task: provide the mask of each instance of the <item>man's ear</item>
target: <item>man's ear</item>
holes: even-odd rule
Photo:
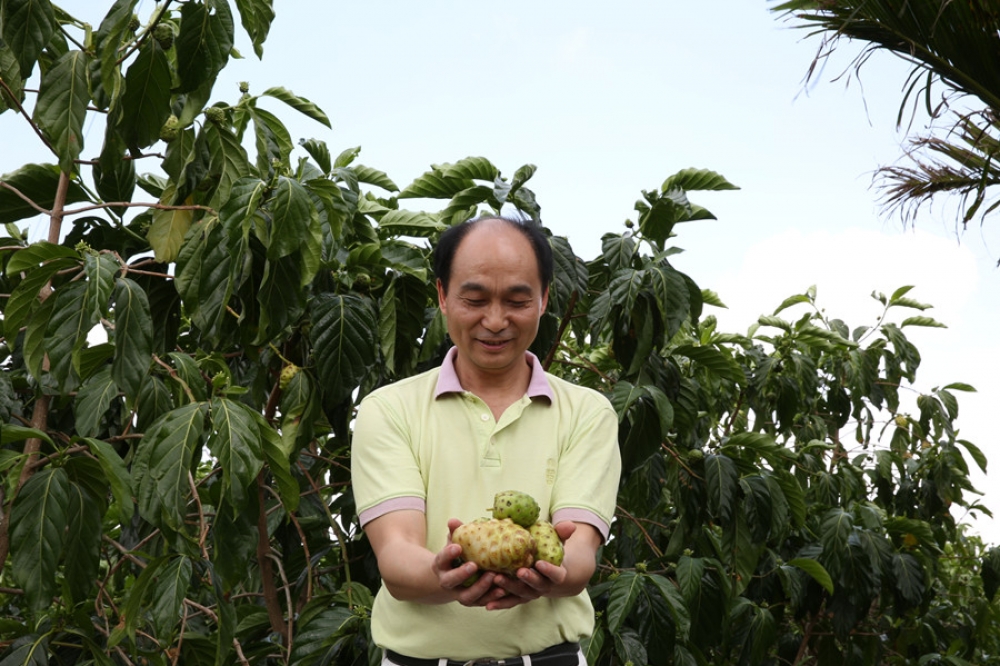
[[[447,314],[446,309],[446,294],[441,280],[437,278],[436,282],[436,286],[438,295],[438,302],[439,308],[443,314]]]
[[[541,310],[543,313],[547,311],[547,306],[549,295],[549,287],[545,288],[542,298]]]

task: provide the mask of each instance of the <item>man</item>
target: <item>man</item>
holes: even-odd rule
[[[501,218],[484,218],[453,227],[441,235],[434,258],[439,303],[453,345],[441,367],[375,391],[362,402],[356,419],[352,451],[353,488],[360,518],[376,555],[383,583],[373,606],[372,629],[374,641],[386,650],[385,665],[438,666],[440,660],[503,659],[506,665],[567,666],[585,664],[577,642],[593,632],[594,614],[585,588],[596,567],[596,551],[606,538],[613,515],[620,473],[616,414],[601,394],[545,374],[536,357],[528,352],[546,308],[554,261],[548,241],[535,225]],[[519,490],[533,496],[564,541],[565,557],[561,567],[542,561],[511,576],[487,572],[467,585],[477,566],[469,561],[455,567],[462,548],[449,539],[456,526],[487,514],[497,491]]]

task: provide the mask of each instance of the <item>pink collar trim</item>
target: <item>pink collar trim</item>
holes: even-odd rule
[[[454,361],[457,354],[457,347],[452,347],[448,352],[441,366],[434,397],[436,398],[449,393],[460,393],[465,392],[454,368]],[[554,395],[538,358],[532,352],[526,352],[526,360],[531,367],[532,372],[526,394],[529,398],[542,397],[548,398],[551,403],[554,399]]]

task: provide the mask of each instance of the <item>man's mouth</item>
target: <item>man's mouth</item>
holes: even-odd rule
[[[479,343],[485,347],[489,349],[499,349],[505,346],[508,342],[508,340],[498,339],[493,340],[489,339],[478,339]]]

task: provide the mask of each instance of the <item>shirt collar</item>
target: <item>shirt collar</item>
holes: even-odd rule
[[[462,393],[464,390],[455,370],[454,361],[457,354],[457,347],[452,347],[447,353],[441,366],[434,397],[436,398],[449,393]],[[545,397],[552,403],[554,396],[544,370],[538,358],[532,352],[525,352],[526,360],[531,367],[531,376],[526,392],[528,398]]]

